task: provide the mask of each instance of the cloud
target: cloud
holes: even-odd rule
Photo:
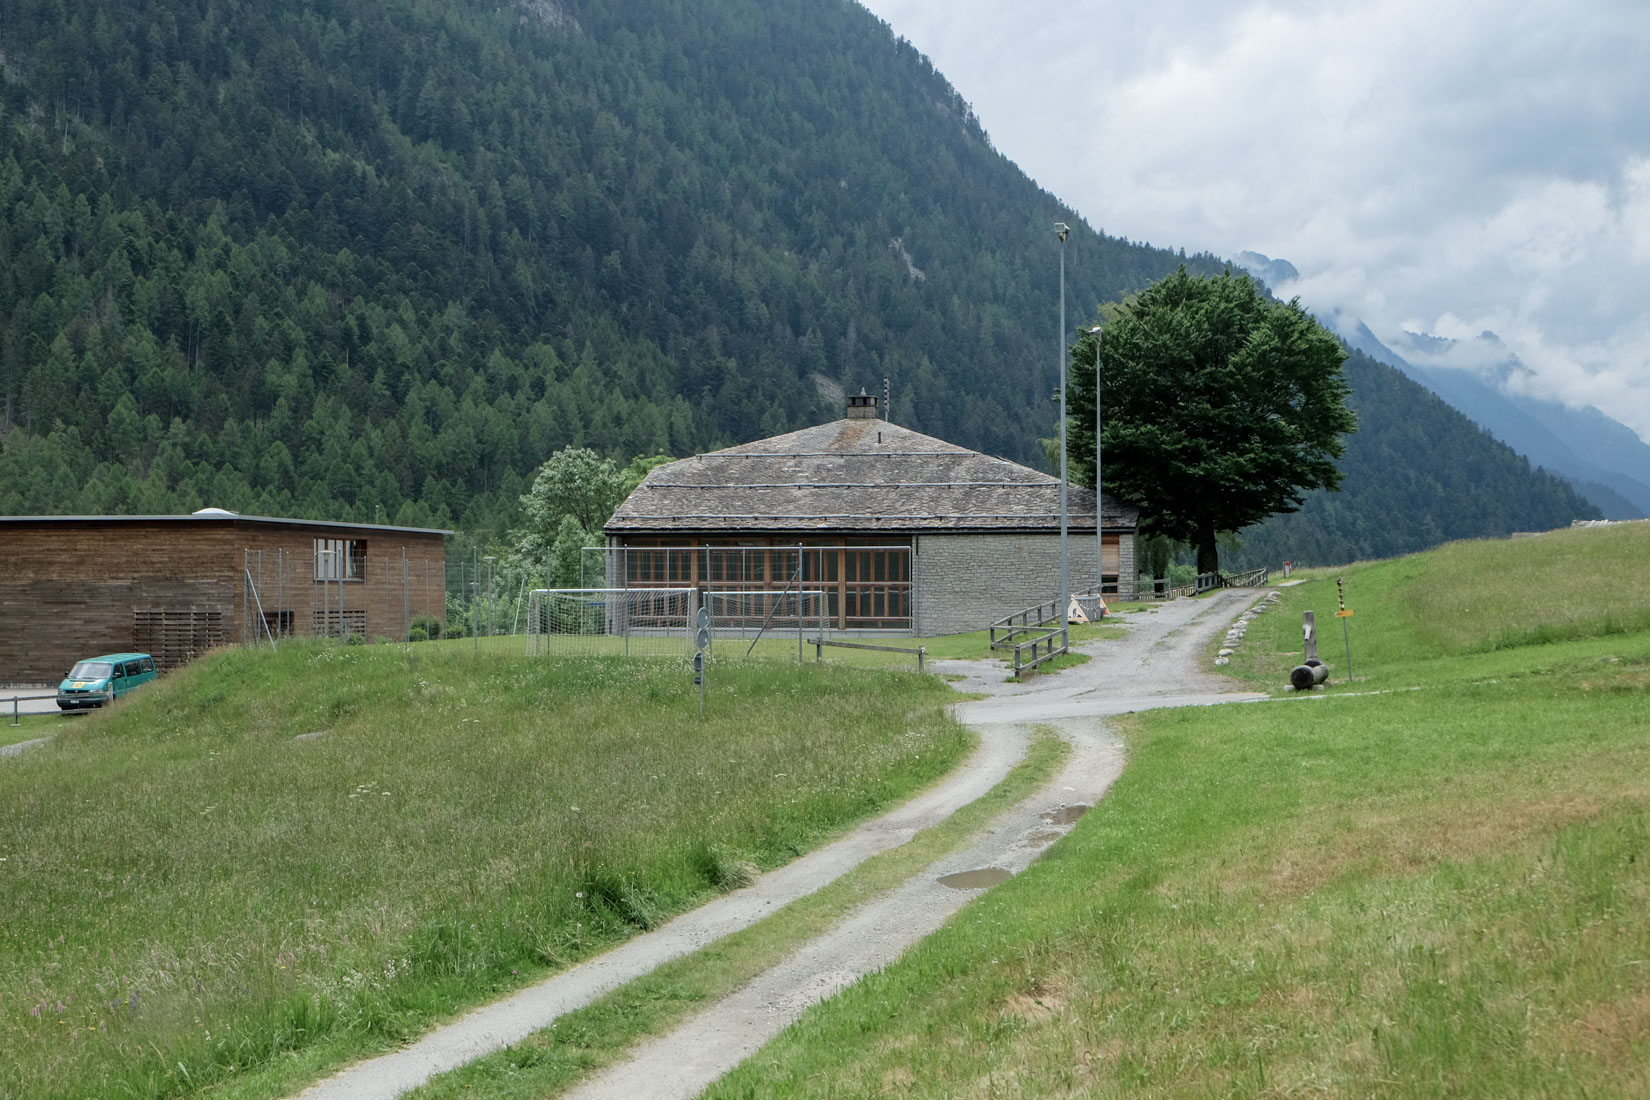
[[[1453,0],[1170,0],[1152,5],[1053,0],[870,0],[869,6],[928,54],[974,106],[999,148],[1098,227],[1132,239],[1233,255],[1248,248],[1293,262],[1303,277],[1286,291],[1318,310],[1357,313],[1384,339],[1411,326],[1497,332],[1530,368],[1533,393],[1599,406],[1650,439],[1650,178],[1650,11],[1641,0]]]

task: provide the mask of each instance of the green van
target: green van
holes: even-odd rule
[[[102,706],[158,676],[153,657],[144,653],[118,653],[84,659],[77,662],[57,689],[56,704],[65,711]]]

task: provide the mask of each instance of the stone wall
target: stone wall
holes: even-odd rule
[[[1057,599],[1060,586],[1060,542],[1058,534],[924,534],[917,539],[913,562],[915,634],[927,636],[983,629],[993,621],[1035,605]],[[1093,588],[1097,566],[1093,535],[1080,536],[1068,535],[1068,563],[1071,591],[1082,592]],[[1122,535],[1118,546],[1119,598],[1135,598],[1137,571],[1134,535]]]

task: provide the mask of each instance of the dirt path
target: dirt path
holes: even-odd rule
[[[941,671],[965,676],[958,689],[991,697],[958,705],[956,714],[980,734],[982,748],[939,787],[828,846],[588,962],[438,1029],[405,1049],[352,1067],[302,1093],[302,1100],[392,1098],[434,1076],[519,1040],[655,967],[750,925],[795,899],[813,892],[878,852],[897,846],[987,792],[1024,754],[1032,726],[1050,724],[1072,743],[1072,753],[1056,780],[993,822],[961,849],[851,915],[835,929],[803,945],[770,971],[665,1035],[638,1046],[630,1058],[570,1093],[579,1098],[690,1097],[733,1067],[813,1004],[894,959],[982,890],[944,886],[937,880],[953,873],[990,869],[1015,874],[1072,826],[1074,807],[1093,805],[1123,769],[1121,747],[1103,725],[1103,717],[1152,707],[1208,704],[1260,696],[1222,693],[1229,683],[1201,669],[1206,645],[1255,594],[1233,590],[1205,600],[1181,600],[1131,618],[1126,640],[1090,644],[1090,663],[1022,685],[1003,682],[1002,666],[995,662],[935,661]]]

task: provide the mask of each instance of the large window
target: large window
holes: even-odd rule
[[[825,615],[840,629],[909,629],[911,625],[911,549],[908,538],[870,536],[807,540],[800,553],[796,543],[779,538],[759,540],[725,539],[688,540],[690,545],[665,546],[664,540],[636,539],[624,547],[623,584],[632,587],[696,587],[708,593],[758,590],[778,593],[790,588],[825,592]]]
[[[345,539],[315,539],[315,580],[320,581],[364,581],[366,569],[366,541]]]

